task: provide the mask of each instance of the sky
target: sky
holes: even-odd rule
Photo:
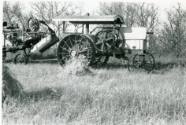
[[[133,2],[139,2],[152,3],[159,8],[159,15],[160,21],[165,21],[166,19],[166,11],[167,11],[174,7],[179,2],[183,8],[186,8],[186,0],[67,0],[70,1],[75,5],[76,5],[82,8],[84,14],[86,14],[88,12],[93,15],[96,15],[97,11],[98,13],[99,3],[102,2]],[[32,8],[28,5],[30,5],[30,3],[34,1],[34,2],[41,1],[46,1],[44,0],[7,0],[9,1],[13,4],[18,1],[20,1],[19,2],[25,10],[24,12],[30,12],[28,11]],[[65,3],[65,0],[55,0],[58,1],[64,1]]]

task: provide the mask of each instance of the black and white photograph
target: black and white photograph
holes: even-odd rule
[[[3,0],[1,7],[1,55],[2,82],[1,87],[1,123],[4,125],[186,125],[186,0],[180,0],[98,0]]]

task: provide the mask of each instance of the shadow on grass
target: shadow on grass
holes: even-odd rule
[[[44,64],[42,63],[47,64],[59,64],[57,60],[58,59],[43,59],[39,60],[33,60],[29,61],[29,63],[33,63],[33,64],[37,63],[41,63]]]
[[[106,64],[102,65],[104,64],[100,65],[93,65],[92,68],[99,69],[125,69],[126,68],[127,69],[128,68],[127,65],[118,64],[114,63],[107,63],[109,64]]]
[[[43,89],[31,91],[29,92],[24,92],[24,96],[20,99],[23,101],[32,101],[30,100],[34,101],[45,100],[51,99],[49,100],[57,100],[61,98],[59,97],[61,97],[63,93],[63,89],[61,88],[43,88]]]
[[[182,62],[182,64],[178,64],[180,63],[173,61],[175,62],[164,62],[158,61],[160,62],[156,62],[153,70],[151,73],[158,74],[162,74],[167,72],[176,67],[185,67],[186,62]],[[112,62],[110,62],[106,64],[95,65],[91,66],[92,68],[97,69],[124,69],[128,70],[128,66],[125,64],[126,65],[116,62],[118,63],[114,62],[110,61]],[[50,64],[59,65],[59,63],[57,59],[58,58],[53,58],[49,59],[45,58],[40,59],[36,58],[37,59],[30,60],[29,63],[32,64]],[[136,70],[134,71],[138,71],[138,69]],[[139,69],[139,71],[142,71],[140,69]]]
[[[59,99],[63,93],[63,89],[61,88],[44,88],[39,90],[27,91],[24,90],[22,85],[16,78],[16,77],[10,70],[7,66],[3,65],[3,77],[2,82],[3,80],[2,91],[2,103],[6,101],[7,97],[12,97],[16,99],[20,99],[20,101],[31,101],[29,100],[35,101],[49,99]]]
[[[157,74],[163,74],[170,71],[172,69],[178,67],[185,67],[185,63],[181,64],[171,62],[167,63],[156,62],[153,70],[150,72],[148,73]],[[126,65],[111,63],[102,65],[94,66],[93,67],[93,68],[98,69],[127,69],[128,71],[128,66]],[[142,71],[142,69],[137,70],[139,69],[135,70],[136,71]]]
[[[155,65],[155,69],[157,70],[170,69],[174,68],[175,67],[180,66],[176,63],[165,63],[157,62]]]
[[[156,62],[153,73],[159,73],[163,74],[170,71],[171,70],[175,68],[184,68],[186,65],[185,66],[186,62],[179,63],[175,62],[170,62],[164,63],[160,62]]]

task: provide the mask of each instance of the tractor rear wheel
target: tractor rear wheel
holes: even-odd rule
[[[80,34],[73,34],[66,36],[59,44],[57,50],[57,54],[58,62],[63,66],[66,62],[72,58],[72,57],[82,55],[86,57],[84,58],[88,61],[88,65],[91,65],[94,60],[94,55],[95,51],[93,43],[93,41],[89,36]]]

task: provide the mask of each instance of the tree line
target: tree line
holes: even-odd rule
[[[166,16],[167,20],[164,22],[160,22],[159,13],[159,9],[154,4],[146,3],[135,3],[113,2],[110,3],[106,2],[101,2],[98,11],[98,15],[107,15],[118,14],[122,16],[126,26],[138,26],[147,27],[147,30],[155,33],[149,36],[149,51],[160,56],[162,55],[171,54],[177,57],[184,57],[186,53],[186,10],[179,3],[166,12]],[[44,20],[46,23],[51,24],[56,28],[54,29],[60,30],[62,24],[57,24],[52,21],[52,17],[53,18],[57,16],[62,16],[83,15],[81,7],[76,6],[69,2],[44,1],[42,2],[34,2],[30,5],[31,8],[29,13],[25,13],[23,8],[19,2],[12,5],[9,2],[5,1],[3,3],[3,20],[6,20],[9,24],[19,23],[19,25],[23,30],[27,30],[27,20],[33,16],[41,20]]]

